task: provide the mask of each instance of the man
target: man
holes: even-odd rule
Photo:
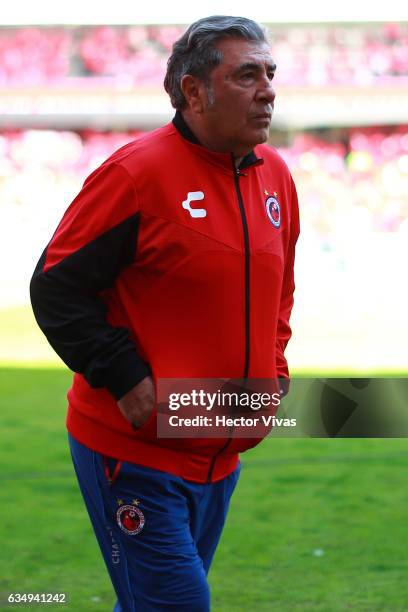
[[[268,136],[275,95],[272,85],[275,69],[264,29],[250,19],[214,16],[193,23],[172,49],[164,85],[177,112],[171,123],[121,148],[89,176],[78,196],[69,207],[38,264],[31,283],[32,302],[37,321],[55,350],[76,373],[70,390],[67,423],[74,464],[87,508],[118,598],[115,610],[198,612],[209,610],[209,592],[206,576],[219,539],[239,470],[238,452],[256,444],[258,439],[161,439],[156,432],[155,389],[160,378],[272,378],[289,376],[284,351],[290,335],[289,318],[292,306],[294,249],[299,230],[296,191],[288,169],[274,149],[263,144]]]

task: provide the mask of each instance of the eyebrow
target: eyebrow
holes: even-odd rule
[[[259,71],[261,68],[261,64],[257,63],[248,62],[239,66],[234,72],[234,73],[238,73],[247,70],[254,70]],[[273,63],[267,65],[267,70],[271,70],[275,72],[277,67],[275,63]]]

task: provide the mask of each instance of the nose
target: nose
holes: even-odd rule
[[[266,85],[263,95],[264,95],[265,99],[267,99],[269,103],[273,103],[275,99],[276,95],[276,93],[271,81],[267,78]]]
[[[259,101],[265,101],[269,104],[273,104],[276,96],[276,93],[271,81],[266,75],[262,81],[262,85],[258,88],[257,95]]]

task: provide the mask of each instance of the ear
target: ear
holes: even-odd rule
[[[205,107],[206,99],[206,89],[203,82],[195,76],[189,75],[188,74],[183,76],[180,82],[180,87],[187,103],[189,109],[196,113],[202,113]]]

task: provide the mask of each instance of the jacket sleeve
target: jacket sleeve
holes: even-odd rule
[[[136,195],[132,181],[125,169],[116,163],[106,162],[89,176],[80,192],[67,210],[50,242],[39,260],[30,283],[31,302],[37,322],[51,345],[68,367],[84,376],[92,388],[106,387],[117,400],[150,373],[150,368],[140,357],[128,329],[110,325],[106,318],[106,307],[101,297],[102,292],[111,287],[122,270],[134,260],[136,249],[139,218]]]
[[[278,322],[277,331],[276,361],[278,378],[285,379],[289,377],[288,365],[284,353],[287,344],[291,336],[291,329],[289,323],[290,316],[293,305],[293,295],[295,287],[294,280],[294,271],[295,247],[299,234],[299,219],[298,202],[296,188],[292,178],[291,179],[291,198],[290,227],[290,234],[288,248],[286,256]]]

